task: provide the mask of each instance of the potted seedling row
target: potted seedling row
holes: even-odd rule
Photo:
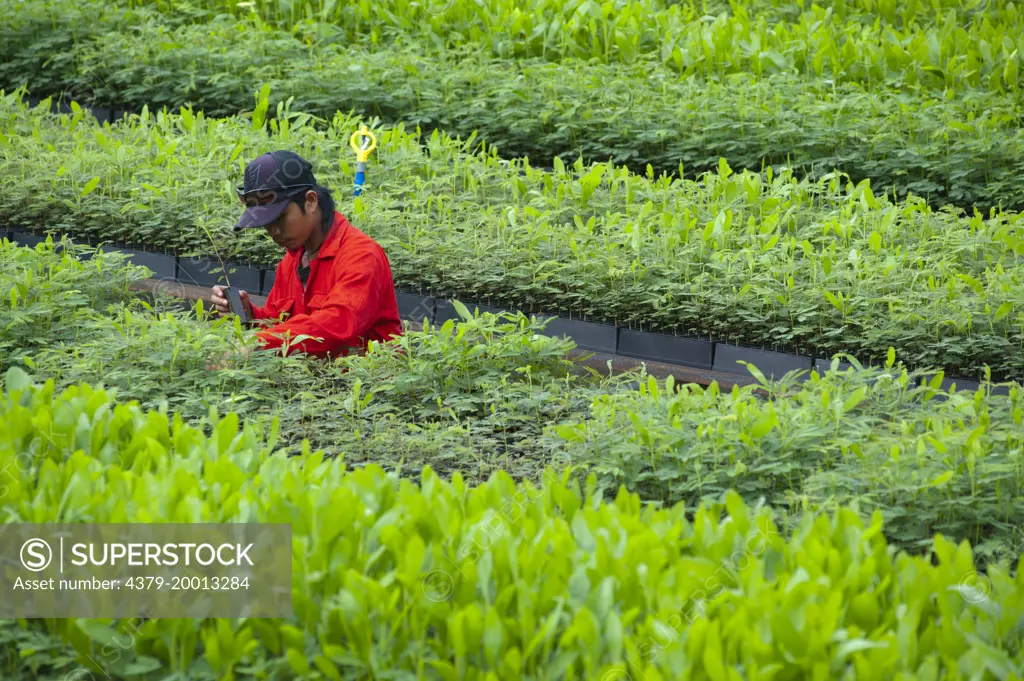
[[[824,358],[814,358],[814,368],[820,376],[826,375],[831,369],[833,360]],[[852,363],[839,360],[836,365],[836,372],[843,373],[850,369],[857,369]],[[860,363],[865,368],[870,368],[875,366],[874,362]],[[877,381],[878,377],[872,380]]]
[[[555,164],[554,173],[506,168],[489,156],[480,158],[458,153],[442,138],[430,144],[444,152],[441,159],[424,158],[429,178],[395,167],[388,183],[402,187],[403,213],[368,210],[358,216],[371,233],[407,244],[413,258],[395,268],[397,278],[444,281],[445,290],[501,290],[505,301],[542,300],[537,309],[569,310],[583,298],[606,319],[633,317],[646,328],[670,320],[681,328],[699,329],[700,339],[729,327],[741,311],[760,306],[767,315],[764,322],[737,323],[735,342],[755,344],[771,326],[800,327],[792,311],[805,308],[814,312],[814,322],[791,338],[796,348],[838,327],[850,327],[842,345],[862,346],[874,289],[864,283],[851,292],[837,289],[833,280],[870,281],[915,303],[931,294],[920,282],[934,278],[935,290],[943,289],[965,312],[955,341],[967,346],[965,364],[986,359],[972,350],[967,328],[982,328],[977,310],[987,309],[988,336],[1015,332],[1017,284],[983,285],[965,274],[955,261],[942,266],[927,254],[965,252],[967,230],[952,216],[922,212],[915,204],[887,205],[862,183],[841,199],[838,181],[825,204],[815,203],[813,185],[794,184],[788,176],[774,179],[719,169],[711,185],[647,179],[615,167]],[[91,167],[113,166],[113,151],[97,142],[95,131],[81,125],[70,132],[53,120],[39,120],[40,134],[47,143],[71,137]],[[951,321],[917,304],[879,323],[899,324],[911,312],[922,317],[897,348],[913,366],[925,337]],[[480,210],[479,204],[461,189],[450,199],[447,188],[458,183],[510,206],[516,192],[533,192],[533,210]],[[887,253],[905,241],[907,257],[930,263],[928,271],[909,273],[897,268],[883,278],[878,273]],[[93,170],[64,173],[54,184],[56,196],[77,201],[96,176]],[[197,130],[192,144],[233,146],[244,132],[226,124]],[[681,286],[670,313],[616,290],[655,290]],[[197,226],[159,191],[149,197],[154,210],[167,211],[169,227],[178,226],[192,237]],[[125,130],[123,143],[141,148],[166,141],[154,125]],[[99,193],[118,185],[135,186],[158,170],[155,165],[104,178]],[[768,260],[763,286],[745,287],[747,274],[729,263]],[[997,239],[985,246],[982,257],[992,262],[1014,262],[1013,248]],[[589,345],[618,350],[619,336],[598,342],[584,330],[565,333]],[[167,113],[169,125],[187,138],[193,120]],[[500,262],[517,264],[516,276],[507,282],[491,259],[500,251]],[[732,205],[744,195],[759,217],[751,222]],[[36,114],[19,114],[8,125],[11,132],[26,130]],[[10,159],[32,154],[13,134]],[[125,192],[113,191],[103,199],[131,209]],[[714,310],[678,303],[682,298],[713,301]],[[399,135],[387,143],[413,151],[415,141]],[[573,223],[546,217],[572,208]],[[821,223],[830,225],[824,240],[807,226]],[[426,249],[436,249],[442,243],[444,257],[423,258]],[[473,238],[467,240],[463,222],[473,215]],[[184,196],[202,188],[182,178]],[[431,213],[430,229],[422,229],[421,210]],[[127,228],[113,218],[109,230],[117,233]],[[548,331],[579,324],[558,320]],[[224,168],[211,159],[210,172]],[[797,241],[784,248],[791,231]],[[439,271],[410,272],[423,266]],[[713,273],[701,280],[697,270]]]
[[[615,354],[617,345],[617,328],[613,325],[575,320],[548,314],[533,315],[539,320],[549,319],[543,334],[550,336],[567,336],[583,349]],[[460,318],[451,301],[446,300],[438,304],[435,315],[435,323],[442,324],[449,319],[458,321]],[[500,314],[505,312],[516,314],[515,310],[494,307],[470,302],[465,304],[470,311],[477,309],[482,313]]]
[[[444,300],[436,304],[436,309],[434,313],[434,323],[441,324],[449,320],[455,320],[457,323],[461,318],[450,300]],[[505,312],[516,313],[512,310],[483,305],[473,302],[464,302],[465,306],[471,313],[475,310],[479,310],[480,313],[489,313],[497,315]],[[411,300],[408,302],[415,302]]]
[[[82,110],[91,113],[97,120],[100,124],[111,121],[113,112],[111,108],[103,107],[89,106],[80,104]],[[73,112],[69,99],[62,94],[51,97],[51,111],[55,113],[60,113],[67,114]],[[28,97],[25,101],[29,106],[33,108],[39,105],[44,100],[34,97]]]
[[[944,374],[936,389],[942,393],[947,393],[951,391],[961,393],[973,393],[982,388],[984,384],[980,381],[954,376],[949,376]],[[1010,385],[991,385],[990,392],[994,395],[1010,395]],[[921,377],[920,386],[933,385],[937,374],[929,374]],[[948,399],[947,395],[937,393],[932,399],[943,401]]]

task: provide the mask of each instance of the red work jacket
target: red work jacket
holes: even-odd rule
[[[314,337],[291,345],[289,354],[299,351],[322,357],[348,354],[352,347],[364,351],[370,340],[384,341],[402,333],[391,269],[386,254],[376,241],[350,224],[342,214],[336,211],[333,224],[317,254],[311,262],[305,290],[297,270],[305,249],[287,253],[277,267],[273,286],[263,307],[253,306],[254,319],[277,319],[285,314],[286,321],[259,331],[258,336],[264,348],[278,348],[283,345],[283,339],[275,337],[290,332],[290,343],[301,334]]]

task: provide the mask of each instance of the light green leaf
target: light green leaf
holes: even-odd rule
[[[162,667],[162,663],[157,659],[149,656],[141,655],[125,667],[121,673],[127,676],[147,674]]]
[[[91,193],[96,189],[99,184],[100,180],[100,176],[95,176],[88,181],[79,195],[85,196]]]
[[[313,660],[315,665],[326,677],[332,681],[343,681],[343,678],[337,668],[332,661],[323,655],[318,655]]]
[[[849,412],[853,409],[865,398],[867,390],[866,386],[862,386],[857,389],[849,396],[844,400],[843,407],[844,412]]]
[[[305,655],[298,650],[293,648],[288,648],[286,652],[286,657],[291,668],[298,674],[304,676],[310,674],[310,667]]]
[[[823,291],[826,298],[835,308],[841,312],[844,312],[844,305],[837,296],[828,291]]]
[[[460,677],[459,673],[453,665],[446,661],[434,660],[427,660],[427,664],[434,668],[440,675],[443,681],[458,681]]]
[[[754,439],[760,439],[766,436],[775,426],[779,422],[775,413],[767,412],[761,415],[754,423],[751,430],[751,437]]]
[[[486,614],[483,636],[484,652],[488,661],[491,666],[497,666],[499,660],[504,636],[504,629],[496,609],[490,608]]]
[[[984,296],[984,287],[980,281],[966,274],[959,273],[955,276],[964,282],[980,296]]]
[[[889,644],[888,641],[873,641],[860,638],[846,641],[838,646],[832,660],[834,664],[842,664],[848,656],[860,651],[872,649],[887,648]]]
[[[23,370],[17,366],[13,366],[6,371],[5,382],[5,388],[6,392],[20,391],[27,387],[31,386],[32,381],[29,375]]]
[[[583,440],[584,438],[580,431],[581,430],[579,426],[566,424],[558,424],[555,429],[557,435],[565,440],[572,442],[578,442]]]
[[[468,308],[464,304],[457,300],[451,300],[452,304],[456,311],[463,320],[469,320],[473,319],[473,314],[469,312]]]

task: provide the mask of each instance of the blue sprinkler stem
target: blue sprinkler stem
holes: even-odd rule
[[[355,177],[355,185],[354,194],[358,197],[361,193],[361,188],[365,181],[365,177],[366,163],[361,161],[357,163],[357,169]]]

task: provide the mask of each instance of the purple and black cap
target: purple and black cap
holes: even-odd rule
[[[316,180],[312,172],[312,165],[293,152],[281,150],[267,153],[255,159],[246,166],[244,173],[244,184],[236,189],[239,199],[246,207],[234,230],[258,227],[264,227],[275,221],[285,209],[291,199],[316,187]]]

